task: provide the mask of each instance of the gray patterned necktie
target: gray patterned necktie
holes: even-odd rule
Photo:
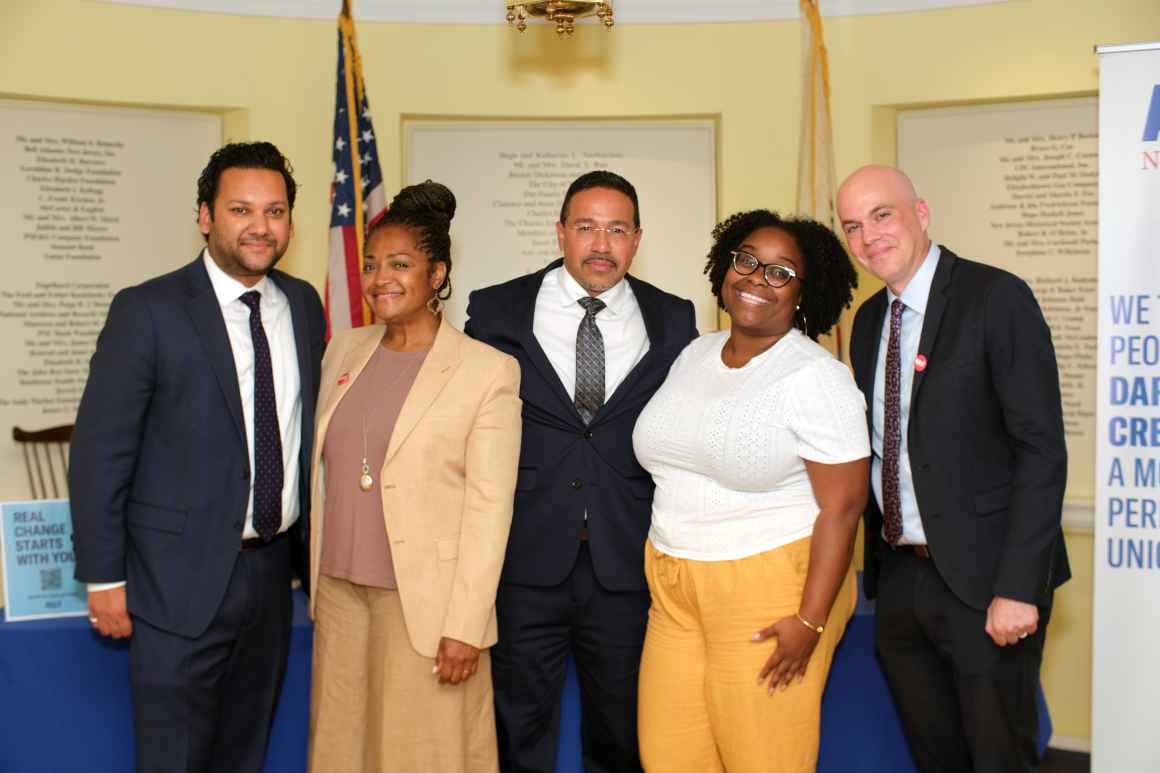
[[[577,409],[586,424],[590,423],[592,419],[605,402],[605,352],[603,338],[594,318],[607,305],[599,299],[585,296],[577,301],[585,310],[585,315],[579,325],[576,340],[576,372],[574,402]]]

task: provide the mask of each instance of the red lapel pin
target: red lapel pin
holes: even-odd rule
[[[337,382],[338,385],[343,385],[347,383],[350,379],[350,373],[346,372],[341,375]]]
[[[926,370],[928,362],[927,358],[923,355],[919,354],[915,359],[914,365],[915,371],[920,373]]]

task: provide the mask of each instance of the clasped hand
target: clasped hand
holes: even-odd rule
[[[101,635],[114,638],[126,638],[132,635],[133,629],[132,621],[127,609],[127,599],[126,586],[122,585],[110,589],[99,591],[90,591],[88,595],[89,617],[92,625]]]
[[[443,636],[440,641],[432,673],[437,675],[441,684],[451,684],[456,685],[464,682],[476,673],[478,667],[479,649],[463,642]]]
[[[1036,632],[1038,628],[1038,607],[1033,604],[999,596],[995,596],[988,608],[985,627],[985,631],[999,647],[1016,645],[1022,639]]]

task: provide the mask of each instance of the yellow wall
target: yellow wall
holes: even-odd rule
[[[540,26],[521,36],[503,27],[361,24],[359,37],[387,186],[392,191],[400,182],[402,114],[543,117],[720,114],[720,213],[758,206],[793,208],[799,116],[800,29],[797,22],[680,26],[618,26],[610,34],[587,26],[565,42]],[[0,95],[181,108],[209,108],[227,115],[227,138],[270,138],[293,160],[302,189],[295,215],[297,233],[285,267],[321,285],[324,270],[335,56],[335,23],[153,10],[81,0],[0,0]],[[882,107],[1087,93],[1097,89],[1097,64],[1092,45],[1154,39],[1160,32],[1160,5],[1153,0],[1012,0],[1006,3],[918,13],[827,19],[824,26],[830,52],[837,167],[840,175],[865,162],[891,158],[889,115]],[[1059,595],[1043,674],[1058,734],[1083,738],[1090,736],[1091,537],[1069,536],[1077,577]],[[192,216],[194,180],[174,180],[189,190]],[[648,208],[664,202],[642,202],[647,225]],[[864,281],[863,296],[876,287]]]

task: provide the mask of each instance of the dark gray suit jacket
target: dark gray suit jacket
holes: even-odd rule
[[[119,292],[112,302],[93,357],[72,440],[69,477],[78,580],[91,583],[127,580],[128,610],[158,628],[193,638],[205,632],[222,600],[238,553],[250,486],[249,457],[236,369],[222,314],[201,257],[181,269]],[[309,511],[309,467],[325,322],[319,295],[308,283],[275,270],[269,276],[289,298],[301,384],[300,519],[291,538],[306,539]]]
[[[1049,606],[1053,589],[1071,577],[1060,520],[1066,479],[1066,454],[1057,367],[1049,329],[1028,285],[1007,271],[960,258],[943,246],[932,283],[918,351],[927,358],[926,369],[914,374],[907,436],[913,483],[933,563],[954,594],[971,607],[985,610],[995,595]],[[857,382],[872,407],[879,342],[888,305],[885,288],[865,302],[856,314],[851,341],[851,358]],[[869,597],[876,595],[882,514],[872,495],[866,510],[865,588]]]

